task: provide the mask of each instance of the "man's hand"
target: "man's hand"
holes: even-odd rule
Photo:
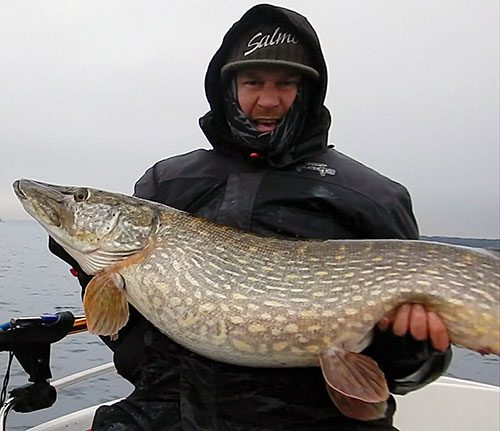
[[[394,312],[380,320],[377,326],[380,330],[385,331],[392,326],[393,333],[398,336],[402,336],[409,332],[416,340],[423,341],[429,339],[434,349],[443,352],[449,347],[450,342],[447,329],[441,318],[436,313],[426,310],[421,304],[415,304],[407,303],[399,306]]]

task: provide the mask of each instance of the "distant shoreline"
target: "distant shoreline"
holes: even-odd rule
[[[500,239],[471,238],[452,237],[440,236],[429,236],[421,235],[420,238],[422,240],[440,242],[456,245],[459,245],[473,247],[488,249],[499,250],[500,248]]]

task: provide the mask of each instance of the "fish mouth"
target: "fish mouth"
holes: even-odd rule
[[[17,197],[21,200],[26,200],[27,198],[27,197],[22,190],[20,184],[21,184],[21,180],[17,180],[12,184],[15,193]]]
[[[30,215],[41,223],[57,227],[61,226],[61,205],[63,204],[64,194],[51,185],[31,180],[21,179],[13,182],[13,188],[16,195],[25,209]]]

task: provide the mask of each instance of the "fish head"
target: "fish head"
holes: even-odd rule
[[[90,188],[53,185],[31,180],[23,179],[14,182],[13,187],[16,194],[25,209],[48,233],[58,243],[75,259],[86,273],[93,274],[105,269],[146,247],[151,232],[156,227],[157,213],[153,204],[147,201],[120,194]]]

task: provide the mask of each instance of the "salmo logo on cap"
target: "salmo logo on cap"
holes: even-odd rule
[[[276,28],[272,34],[263,34],[261,31],[252,36],[246,46],[251,49],[243,53],[243,57],[253,53],[256,50],[270,46],[282,44],[298,44],[299,42],[298,38],[290,33],[280,32],[280,27],[276,27]]]
[[[315,79],[319,78],[319,74],[315,68],[312,59],[312,55],[306,44],[304,43],[299,34],[289,30],[282,25],[275,24],[273,25],[264,25],[256,26],[246,32],[238,39],[234,42],[234,46],[230,49],[225,64],[221,69],[222,75],[243,67],[255,67],[269,65],[294,69]]]

